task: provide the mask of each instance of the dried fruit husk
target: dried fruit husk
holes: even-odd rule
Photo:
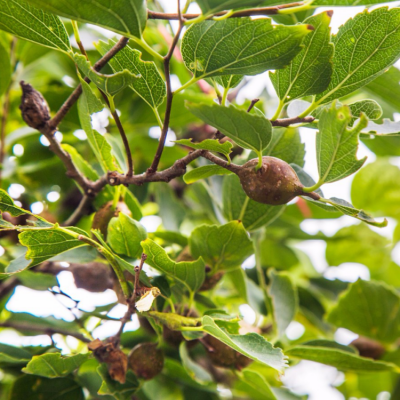
[[[108,289],[112,289],[114,285],[114,277],[112,272],[108,265],[102,263],[96,262],[92,262],[85,264],[71,264],[70,269],[74,277],[75,283],[78,288],[81,288],[91,292],[100,293],[98,292],[103,292]]]
[[[162,350],[157,348],[157,344],[153,343],[141,343],[134,347],[130,353],[128,357],[128,364],[130,369],[140,378],[147,380],[151,379],[158,375],[162,371],[164,364],[164,356]]]

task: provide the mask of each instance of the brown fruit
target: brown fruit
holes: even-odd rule
[[[284,161],[274,157],[266,156],[262,158],[262,165],[260,169],[256,171],[256,167],[258,163],[258,159],[253,159],[244,164],[238,174],[243,189],[249,198],[258,202],[271,205],[279,205],[286,204],[297,196],[304,195],[312,197],[319,196],[315,193],[303,193],[303,187],[296,173],[292,167]]]
[[[217,339],[210,335],[206,335],[203,339],[203,344],[205,347],[213,364],[219,367],[230,368],[235,368],[239,370],[243,369],[250,364],[252,360],[245,356],[239,353],[230,347],[226,345]]]
[[[213,289],[219,282],[222,278],[225,272],[224,271],[220,271],[212,275],[206,275],[206,277],[202,285],[199,290],[200,291],[207,291]]]
[[[118,216],[119,212],[122,212],[130,216],[131,216],[131,212],[127,206],[123,201],[118,202],[117,206],[114,210],[113,206],[113,202],[111,200],[105,204],[95,213],[92,224],[92,229],[98,229],[102,233],[105,238],[107,237],[107,230],[110,220],[114,217]]]
[[[365,357],[371,358],[376,360],[380,359],[385,352],[385,348],[379,343],[375,341],[365,337],[361,336],[351,342],[351,345],[355,347],[359,352],[360,356]]]
[[[148,381],[158,375],[162,371],[164,364],[164,356],[162,351],[157,348],[157,344],[153,343],[141,343],[134,347],[130,353],[128,357],[128,365],[139,378],[143,378]]]
[[[91,292],[103,292],[107,289],[112,289],[114,284],[113,274],[108,266],[102,263],[94,262],[84,264],[71,264],[70,269],[74,277],[75,283],[78,288],[81,288]]]

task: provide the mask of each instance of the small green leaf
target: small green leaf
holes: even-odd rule
[[[400,296],[393,288],[383,283],[371,281],[358,280],[350,285],[348,289],[339,297],[339,301],[330,311],[327,317],[328,321],[336,326],[345,328],[359,334],[384,343],[392,343],[396,341],[400,334]]]
[[[350,109],[346,106],[337,108],[335,103],[328,109],[324,109],[321,113],[318,126],[319,130],[317,137],[317,159],[319,175],[319,184],[333,182],[340,180],[356,172],[366,162],[366,157],[361,160],[357,160],[356,155],[358,147],[360,130],[367,125],[367,118],[362,114],[360,122],[353,129],[347,129],[351,119]]]
[[[21,348],[16,347],[1,343],[0,344],[0,368],[15,367],[23,367],[28,363],[32,356],[29,352]]]
[[[10,33],[16,36],[60,51],[67,52],[70,50],[69,36],[61,20],[57,17],[32,6],[36,4],[31,0],[29,5],[27,2],[19,0],[0,0],[0,29]]]
[[[361,100],[348,105],[351,113],[354,118],[352,120],[351,125],[353,125],[354,121],[361,116],[362,112],[371,120],[375,120],[381,117],[383,112],[381,106],[374,100],[366,100]],[[369,127],[367,126],[363,131]]]
[[[196,258],[202,256],[206,263],[211,266],[214,270],[225,270],[239,267],[254,251],[252,242],[249,238],[248,234],[244,228],[242,223],[238,221],[233,221],[221,226],[213,225],[203,225],[193,230],[189,240],[189,244],[192,256]]]
[[[129,189],[126,189],[125,194],[124,200],[125,202],[132,214],[132,218],[138,221],[143,217],[142,211],[141,210],[141,206],[138,200],[137,199]]]
[[[110,395],[119,400],[130,400],[139,387],[139,382],[136,377],[134,373],[129,369],[126,375],[126,382],[122,384],[112,379],[109,374],[106,364],[101,364],[97,369],[98,374],[102,377],[102,384],[99,390],[98,389],[98,394],[103,395]]]
[[[183,176],[183,180],[184,180],[186,184],[190,184],[202,179],[206,179],[212,176],[217,175],[228,175],[232,174],[232,172],[220,166],[216,165],[206,165],[201,167],[194,169],[188,172]]]
[[[203,367],[192,360],[187,349],[185,341],[183,341],[179,347],[179,353],[182,363],[182,364],[186,371],[194,380],[203,385],[208,385],[213,383],[213,378],[208,371],[203,368]]]
[[[161,76],[154,62],[144,61],[141,58],[141,52],[126,45],[126,47],[120,51],[111,59],[109,63],[114,72],[118,72],[126,70],[130,71],[137,79],[133,79],[129,87],[143,99],[148,105],[154,109],[156,109],[163,103],[166,96],[166,86],[164,80]],[[99,41],[96,46],[97,50],[103,55],[117,43],[111,40],[107,43]]]
[[[83,73],[98,87],[104,92],[111,96],[115,95],[127,86],[131,85],[134,80],[138,79],[139,75],[132,74],[128,69],[125,69],[112,75],[107,75],[100,73],[93,69],[89,61],[86,60],[85,56],[78,54],[74,53],[73,58],[75,62]]]
[[[365,85],[383,73],[400,58],[400,8],[391,8],[383,7],[370,12],[366,10],[362,13],[356,15],[353,19],[349,19],[339,30],[338,34],[332,38],[335,48],[333,59],[333,72],[331,81],[327,89],[316,96],[316,104],[324,104],[348,94]]]
[[[371,359],[358,356],[349,352],[330,347],[325,347],[305,344],[293,347],[285,352],[288,356],[313,361],[332,366],[342,371],[350,371],[362,373],[385,371],[399,371],[398,367],[394,364],[381,361],[376,361]]]
[[[147,238],[147,233],[142,225],[124,213],[120,212],[117,217],[111,219],[108,226],[107,240],[114,252],[134,258],[139,258],[142,251],[141,245],[140,243]]]
[[[211,317],[206,315],[202,318],[203,330],[240,353],[254,360],[269,366],[280,372],[282,372],[286,366],[286,361],[281,349],[275,347],[263,337],[255,333],[251,333],[244,335],[232,335],[223,330],[215,323]]]
[[[268,274],[270,279],[270,283],[268,291],[272,301],[274,316],[277,326],[280,339],[285,333],[286,329],[294,318],[297,312],[298,304],[298,297],[296,288],[293,283],[290,276],[284,272],[277,272],[271,269]]]
[[[219,11],[235,9],[236,8],[249,8],[253,6],[261,5],[265,1],[259,0],[196,0],[197,3],[201,9],[203,14],[213,14]]]
[[[286,207],[285,205],[281,206],[272,206],[259,203],[247,197],[242,188],[239,179],[235,174],[224,178],[222,190],[223,212],[226,219],[230,221],[235,220],[241,220],[246,230],[253,231],[258,229],[271,223],[282,214]]]
[[[259,373],[255,371],[248,369],[242,370],[242,379],[238,380],[235,384],[235,388],[240,391],[244,392],[249,395],[252,400],[277,400],[281,398],[276,396],[272,391],[270,386],[266,379]]]
[[[232,139],[241,147],[252,150],[259,154],[267,147],[271,139],[272,129],[270,121],[263,117],[255,114],[248,113],[233,106],[225,107],[215,104],[211,105],[190,103],[187,108],[196,116],[201,119],[206,123],[215,127],[222,133]]]
[[[186,66],[193,73],[195,78],[201,78],[226,75],[255,75],[270,69],[279,69],[285,67],[301,49],[301,43],[303,39],[310,31],[307,25],[286,26],[280,25],[272,25],[270,19],[266,18],[254,20],[247,18],[232,18],[221,21],[205,21],[192,25],[186,32],[182,40],[181,52]]]
[[[49,353],[36,356],[34,356],[29,362],[26,367],[22,369],[23,373],[40,376],[47,378],[60,378],[68,375],[78,368],[84,362],[90,357],[90,353],[84,354],[78,354],[71,356],[63,356],[59,353]]]
[[[221,143],[216,139],[206,139],[199,143],[193,143],[191,139],[181,139],[174,142],[181,145],[193,148],[193,149],[206,150],[223,154],[227,158],[230,163],[230,156],[229,156],[231,152],[233,147],[232,143],[228,141]]]
[[[242,80],[244,76],[242,75],[223,75],[225,76],[214,77],[213,80],[218,84],[224,88],[229,89],[237,87]]]
[[[59,0],[28,0],[31,4],[48,12],[78,21],[84,22],[100,26],[120,34],[140,38],[146,24],[147,16],[146,0],[121,0],[114,2],[107,0],[95,0],[91,1],[71,0],[66,3]]]
[[[0,76],[0,97],[6,92],[9,87],[11,80],[12,74],[11,61],[9,52],[0,41],[0,71],[2,71],[1,75]],[[0,15],[0,29],[1,27],[1,13]]]
[[[18,280],[25,286],[35,290],[47,290],[55,286],[58,286],[58,282],[56,276],[52,274],[35,271],[36,272],[29,271],[25,271],[18,274]]]
[[[313,16],[303,21],[311,25],[315,28],[310,34],[306,36],[303,43],[304,47],[301,51],[291,62],[287,68],[270,73],[270,77],[280,100],[284,104],[299,98],[319,93],[325,90],[329,85],[332,73],[332,65],[331,61],[334,49],[333,44],[329,42],[331,37],[329,25],[331,20],[332,11],[328,11]]]
[[[154,268],[178,281],[188,288],[189,291],[197,291],[201,286],[205,278],[205,264],[202,258],[200,258],[196,261],[192,262],[175,262],[169,258],[164,249],[150,239],[147,239],[142,242],[143,252],[148,256],[146,262],[148,264]]]

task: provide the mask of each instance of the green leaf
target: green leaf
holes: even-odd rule
[[[147,239],[142,242],[143,252],[148,256],[146,262],[148,264],[159,271],[171,277],[186,286],[189,291],[197,291],[201,286],[205,278],[205,264],[202,258],[200,258],[196,261],[192,262],[175,262],[169,258],[164,249],[150,239]]]
[[[83,90],[82,94],[78,101],[78,111],[81,124],[87,136],[90,145],[104,172],[111,171],[118,169],[115,164],[113,159],[111,146],[102,135],[97,132],[92,128],[90,115],[94,112],[102,111],[103,107],[99,108],[101,103],[96,102],[94,99],[98,99],[94,95],[89,85],[82,80],[81,82]]]
[[[367,120],[363,114],[359,123],[353,129],[347,129],[351,119],[350,109],[346,106],[337,108],[335,103],[328,109],[324,109],[321,113],[318,126],[319,130],[316,141],[317,153],[317,159],[319,175],[319,184],[333,182],[340,180],[356,172],[366,162],[366,157],[361,160],[357,160],[356,155],[358,147],[359,138],[359,134],[362,128],[366,126]]]
[[[62,148],[70,155],[73,162],[76,168],[86,177],[91,180],[95,181],[100,178],[99,177],[98,173],[93,168],[82,156],[76,149],[76,148],[70,145],[66,144],[61,144]]]
[[[242,80],[244,76],[242,75],[223,75],[225,76],[214,77],[213,80],[218,84],[223,87],[223,88],[228,89],[234,88],[238,86]]]
[[[186,184],[190,184],[202,179],[206,179],[212,176],[217,175],[228,175],[232,174],[232,172],[220,166],[216,165],[206,165],[201,167],[194,169],[188,172],[183,176],[183,180],[184,180]]]
[[[114,72],[128,70],[137,78],[133,79],[129,87],[151,107],[156,110],[163,102],[166,96],[166,88],[164,80],[160,74],[154,62],[144,61],[141,58],[141,52],[126,45],[126,47],[120,51],[111,59],[109,63]],[[107,43],[100,41],[96,44],[97,50],[103,55],[111,49],[117,43],[111,40]]]
[[[277,325],[279,337],[283,337],[287,328],[296,315],[298,307],[298,297],[296,288],[293,283],[290,276],[284,272],[277,272],[272,269],[268,272],[270,283],[268,291],[272,301],[274,317]]]
[[[299,98],[319,93],[325,90],[329,85],[332,73],[332,65],[331,61],[334,50],[333,44],[329,42],[331,38],[329,24],[330,24],[332,12],[328,10],[303,21],[315,28],[310,34],[306,36],[303,43],[304,47],[301,51],[291,62],[287,68],[270,73],[270,77],[280,100],[284,104]]]
[[[203,14],[213,14],[219,11],[227,10],[231,10],[237,8],[248,8],[262,4],[264,2],[261,0],[196,0],[197,3],[201,9]]]
[[[202,367],[191,359],[188,351],[184,340],[179,347],[179,354],[182,361],[182,364],[189,376],[191,376],[194,380],[203,385],[207,385],[213,383],[213,379],[209,372]]]
[[[235,174],[224,178],[223,186],[222,188],[223,212],[225,217],[228,221],[237,220],[241,220],[246,230],[253,231],[258,229],[271,223],[282,214],[286,206],[272,206],[259,203],[247,197],[242,188],[239,179]]]
[[[267,147],[271,139],[272,126],[270,122],[264,117],[248,113],[233,106],[226,107],[215,104],[211,105],[190,103],[187,107],[194,115],[201,119],[206,123],[215,127],[222,133],[232,139],[241,147],[252,150],[259,154]]]
[[[400,200],[400,170],[397,166],[393,165],[386,159],[379,159],[373,163],[367,165],[355,175],[352,185],[351,193],[351,197],[356,207],[367,209],[376,214],[381,216],[385,215],[395,218],[400,218],[400,212],[399,206]]]
[[[58,286],[58,282],[56,276],[52,274],[35,271],[36,272],[29,271],[25,271],[18,274],[18,280],[25,286],[35,290],[47,290],[55,286]]]
[[[385,371],[399,371],[398,367],[394,364],[380,361],[376,361],[369,358],[365,358],[345,351],[329,347],[324,347],[308,345],[299,345],[285,351],[285,354],[292,357],[313,361],[332,366],[342,371],[350,371],[362,373]]]
[[[73,58],[75,62],[81,71],[98,87],[104,92],[111,96],[115,95],[127,86],[131,85],[134,80],[138,79],[139,75],[133,74],[127,69],[125,69],[112,75],[107,75],[100,73],[93,69],[89,61],[82,55],[74,53]]]
[[[68,375],[78,368],[84,362],[90,357],[90,353],[84,354],[78,354],[71,356],[63,356],[59,353],[49,353],[36,356],[34,356],[29,362],[26,367],[22,369],[23,373],[40,376],[47,378],[60,378]]]
[[[0,29],[10,33],[15,36],[64,52],[68,52],[70,48],[69,36],[63,24],[59,18],[34,7],[26,2],[19,0],[0,0]],[[29,1],[34,6],[33,1]]]
[[[66,3],[55,0],[28,0],[32,5],[52,13],[78,21],[84,22],[100,26],[113,31],[122,35],[140,38],[146,24],[147,16],[146,0],[121,0],[114,2],[107,0],[94,0],[90,2],[77,0],[71,0]]]
[[[189,242],[191,253],[194,258],[202,257],[208,265],[210,265],[214,271],[230,269],[239,267],[254,251],[252,242],[249,238],[248,234],[240,221],[233,221],[221,226],[213,225],[203,225],[194,229],[190,237]]]
[[[348,289],[340,296],[338,302],[329,313],[327,317],[328,322],[340,327],[348,329],[359,334],[384,343],[391,343],[397,340],[400,334],[400,296],[393,288],[385,284],[371,281],[366,281],[358,280],[350,285]]]
[[[240,353],[254,360],[269,366],[280,372],[282,372],[286,366],[286,361],[281,349],[275,347],[263,337],[255,333],[251,333],[244,335],[233,335],[228,333],[222,329],[215,323],[211,317],[206,315],[202,319],[203,330]]]
[[[36,400],[72,400],[70,399],[79,400],[84,400],[85,397],[82,390],[82,387],[77,384],[72,378],[64,378],[48,379],[41,377],[26,375],[22,375],[15,380],[10,393],[9,400],[19,400],[23,399]]]
[[[313,6],[352,6],[373,5],[380,4],[383,2],[380,0],[316,0],[313,2]],[[388,0],[390,1],[385,1],[387,2],[391,2],[396,0]]]
[[[191,71],[197,79],[208,77],[226,75],[255,75],[270,69],[279,69],[285,67],[301,49],[302,38],[310,32],[308,25],[285,26],[281,25],[272,25],[270,19],[266,18],[254,20],[247,18],[233,18],[220,21],[205,21],[192,25],[186,32],[182,40],[181,50],[185,65]]]
[[[147,238],[147,232],[141,224],[122,212],[120,212],[117,217],[111,219],[108,226],[107,240],[114,252],[134,258],[139,258],[142,251],[141,242]]]
[[[118,400],[131,400],[133,395],[139,387],[139,381],[131,370],[128,370],[126,377],[126,382],[122,384],[112,379],[109,374],[106,364],[101,364],[97,369],[98,374],[100,375],[103,381],[101,386],[99,390],[98,389],[98,394],[103,395],[111,395]]]
[[[344,96],[367,84],[387,70],[400,56],[400,8],[391,8],[383,7],[370,12],[366,10],[348,21],[340,28],[338,34],[333,39],[335,50],[333,60],[333,72],[331,82],[326,90],[315,97],[318,104],[323,104]]]
[[[249,395],[252,400],[279,400],[272,391],[270,385],[262,375],[256,371],[246,369],[242,371],[241,377],[243,377],[235,383],[235,388],[240,391],[244,392]]]
[[[11,61],[9,52],[1,42],[0,43],[0,71],[3,71],[2,72],[0,76],[0,97],[6,92],[9,87],[11,80],[12,74]],[[1,27],[1,13],[0,15],[0,29]]]
[[[360,117],[363,112],[370,120],[375,120],[381,117],[383,112],[381,107],[375,100],[371,100],[367,99],[368,100],[361,100],[348,105],[348,106],[353,117],[351,124],[352,126],[356,119]],[[368,129],[368,125],[366,128]]]
[[[181,139],[174,142],[181,145],[193,148],[193,149],[206,150],[223,154],[227,158],[230,163],[230,156],[229,156],[232,150],[233,146],[229,141],[223,142],[225,143],[220,143],[218,139],[206,139],[199,143],[193,143],[191,139]]]
[[[132,214],[132,218],[136,220],[140,220],[143,216],[141,209],[141,205],[137,199],[129,189],[125,190],[125,195],[124,200],[125,202]]]
[[[15,367],[23,367],[28,363],[32,356],[29,352],[21,348],[16,347],[1,343],[0,344],[0,368]]]

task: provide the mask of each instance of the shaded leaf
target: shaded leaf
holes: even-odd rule
[[[191,253],[194,258],[203,257],[206,263],[211,266],[214,271],[235,268],[240,266],[254,251],[252,242],[249,238],[248,234],[240,221],[233,221],[221,226],[213,225],[205,225],[195,228],[190,237],[189,242]]]
[[[28,363],[32,356],[27,350],[9,345],[0,343],[0,368],[15,367],[23,367]]]
[[[202,179],[206,179],[212,176],[217,175],[228,175],[232,174],[232,172],[220,166],[216,165],[207,165],[193,169],[185,174],[183,178],[186,184],[190,184]]]
[[[242,371],[242,379],[238,380],[235,384],[235,388],[248,394],[252,400],[279,400],[272,391],[270,385],[262,375],[256,371],[246,369]]]
[[[11,61],[9,52],[1,42],[0,43],[0,71],[3,71],[2,72],[0,76],[0,96],[1,96],[5,93],[9,86],[11,81],[12,72],[11,65]],[[0,14],[0,30],[2,26],[1,23],[1,12]],[[1,1],[0,4],[1,6]]]
[[[196,381],[203,385],[207,385],[208,384],[213,383],[213,379],[209,372],[200,365],[193,361],[190,357],[185,341],[183,341],[179,347],[179,354],[182,361],[182,364],[188,374]]]
[[[30,4],[24,1],[18,0],[0,0],[0,29],[10,33],[18,37],[58,50],[68,52],[70,48],[69,36],[63,24],[59,18],[53,15],[47,13],[40,9],[31,6],[36,5],[34,1],[30,1]]]
[[[224,76],[215,77],[213,78],[215,82],[221,86],[226,89],[229,89],[237,87],[243,79],[243,75],[222,75]]]
[[[287,26],[271,24],[271,20],[266,18],[255,20],[248,18],[234,18],[221,21],[205,21],[192,25],[186,32],[182,40],[181,52],[186,66],[193,73],[196,79],[214,76],[238,74],[255,75],[270,69],[277,69],[285,67],[301,49],[300,45],[304,36],[310,32],[308,25]]]
[[[218,139],[206,139],[201,142],[197,143],[193,143],[191,139],[181,139],[174,142],[194,149],[206,150],[215,152],[223,154],[227,158],[230,163],[230,156],[229,156],[232,150],[233,145],[229,141],[223,142],[225,143],[220,143]]]
[[[241,8],[255,6],[262,4],[264,2],[261,0],[196,0],[197,3],[201,9],[203,14],[212,14],[218,12],[218,11],[229,10],[237,8]]]

